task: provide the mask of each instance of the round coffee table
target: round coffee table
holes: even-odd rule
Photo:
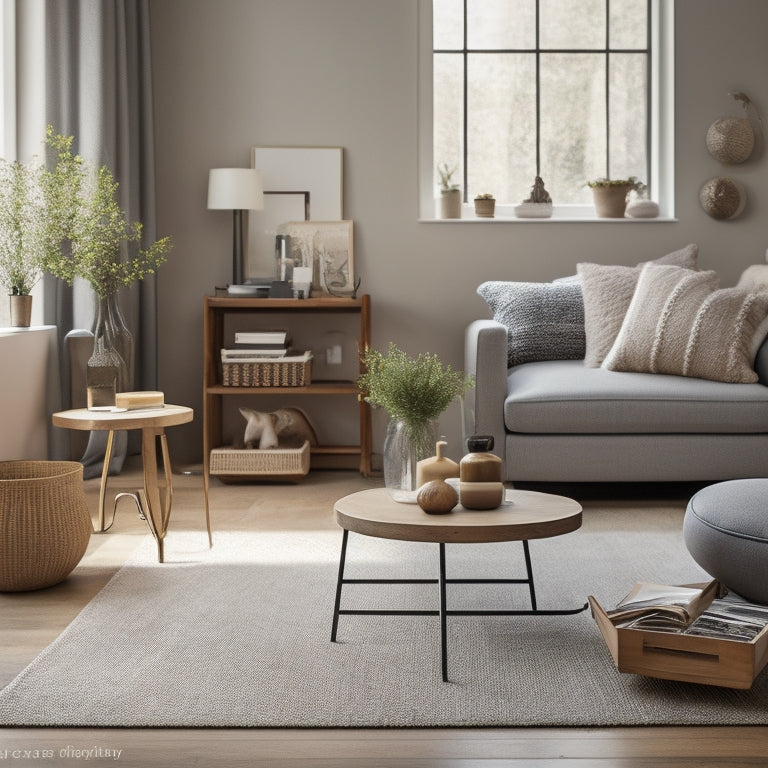
[[[343,531],[331,637],[332,642],[336,642],[339,615],[439,615],[441,632],[441,663],[443,680],[448,682],[447,635],[447,615],[568,615],[582,612],[588,607],[587,603],[577,608],[540,610],[537,606],[528,540],[557,536],[577,530],[581,525],[582,507],[575,500],[561,496],[531,491],[505,490],[505,502],[499,508],[483,511],[467,510],[459,505],[451,513],[444,515],[428,515],[416,505],[399,503],[393,500],[386,489],[380,488],[357,492],[342,498],[334,504],[335,519]],[[400,579],[344,579],[344,572],[349,531],[368,536],[416,542],[433,542],[439,544],[439,573],[437,579],[416,580]],[[527,573],[525,579],[446,579],[445,543],[481,543],[522,541]],[[434,583],[439,585],[439,610],[427,611],[401,610],[350,610],[340,608],[343,585],[356,583],[375,584]],[[446,584],[528,584],[532,609],[527,610],[469,611],[449,610],[446,606]]]

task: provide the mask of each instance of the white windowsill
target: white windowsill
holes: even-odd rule
[[[549,218],[518,218],[514,216],[499,216],[492,218],[481,218],[470,216],[459,219],[419,218],[417,223],[436,224],[532,224],[581,223],[622,224],[649,223],[664,223],[677,222],[677,218],[669,217],[643,218],[632,218],[626,217],[621,219],[615,218],[554,216]]]

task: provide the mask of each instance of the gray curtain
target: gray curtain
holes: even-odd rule
[[[92,163],[109,166],[119,184],[120,203],[131,221],[142,221],[146,244],[156,240],[151,62],[148,0],[44,0],[44,19],[36,15],[34,23],[44,23],[45,67],[43,92],[44,123],[52,125],[58,133],[75,136],[74,150]],[[135,368],[133,389],[157,389],[156,282],[152,276],[120,292],[120,308],[135,339]],[[44,287],[45,323],[59,326],[60,354],[64,360],[63,338],[72,329],[91,328],[94,317],[94,294],[85,282],[70,288],[48,277]],[[86,477],[100,474],[105,434],[94,433],[83,460]],[[110,471],[119,471],[126,451],[124,437],[112,466]],[[19,135],[33,127],[23,125],[19,119]],[[24,6],[26,0],[17,0],[17,7]]]

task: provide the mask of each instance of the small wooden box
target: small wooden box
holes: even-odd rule
[[[310,445],[308,440],[299,448],[253,449],[241,449],[222,447],[211,450],[209,471],[212,476],[216,476],[224,482],[243,482],[259,480],[294,482],[301,480],[310,470]]]
[[[657,678],[748,690],[756,677],[768,662],[768,626],[750,641],[704,637],[634,628],[619,628],[612,623],[605,610],[594,597],[588,596],[591,611],[619,672],[637,674]],[[705,609],[720,592],[721,586],[716,580],[704,585],[694,585],[705,589],[705,598],[701,607]]]

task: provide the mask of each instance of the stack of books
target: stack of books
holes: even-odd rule
[[[221,360],[226,363],[245,362],[261,362],[266,361],[285,362],[305,359],[305,353],[291,348],[288,332],[283,330],[275,330],[273,331],[239,331],[235,333],[235,341],[234,346],[221,349]]]

